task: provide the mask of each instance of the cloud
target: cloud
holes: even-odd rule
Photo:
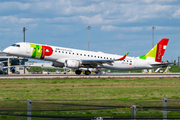
[[[83,23],[88,24],[105,24],[110,23],[110,20],[107,20],[103,19],[101,14],[96,15],[91,17],[81,16],[79,17],[82,19]]]
[[[180,18],[180,8],[178,9],[174,12],[172,16],[175,18]]]
[[[141,26],[137,27],[118,27],[110,25],[106,25],[108,26],[103,26],[101,27],[101,31],[122,31],[131,32],[135,32],[144,31],[142,30],[148,31],[152,30],[152,26],[143,26],[139,27]],[[164,30],[162,31],[167,30],[180,30],[180,27],[176,27],[164,26],[154,26],[156,27],[155,30]]]
[[[171,1],[171,3],[176,1],[178,0],[141,0],[141,2],[148,3],[148,4],[153,3],[170,3]]]
[[[117,27],[115,26],[110,25],[106,26],[102,26],[101,28],[101,31],[113,31],[118,30],[123,31],[127,31],[130,32],[128,31],[135,32],[141,31],[145,28],[141,27]]]
[[[31,4],[30,3],[26,3],[14,2],[0,2],[0,9],[1,11],[5,11],[18,10],[16,9],[22,10],[26,10],[31,8]]]
[[[11,29],[5,28],[0,28],[0,31],[11,31]]]
[[[111,31],[118,30],[120,28],[110,25],[106,26],[102,26],[101,28],[101,31]]]
[[[180,30],[180,27],[176,27],[166,26],[155,26],[155,30],[162,30],[160,31],[169,30]],[[152,30],[152,26],[146,26],[145,25],[144,30],[148,30],[148,31]]]
[[[82,20],[77,16],[73,17],[60,17],[50,18],[46,18],[45,21],[49,23],[62,23],[60,22],[66,23],[75,22],[79,22],[79,20]]]
[[[166,17],[172,12],[173,8],[173,6],[169,5],[164,5],[154,4],[150,5],[144,4],[139,5],[135,4],[121,4],[121,13],[127,21],[128,22],[134,22],[143,21],[147,19],[160,18]]]
[[[170,0],[157,0],[159,1],[153,0],[141,0],[137,2],[136,0],[114,0],[110,1],[106,0],[92,0],[88,1],[74,0],[73,1],[69,0],[52,0],[54,1],[45,0],[41,1],[37,0],[32,1],[28,0],[27,1],[22,3],[20,2],[0,2],[0,10],[1,12],[6,11],[10,11],[14,10],[13,14],[18,16],[20,14],[21,15],[25,13],[24,11],[29,11],[26,15],[27,17],[31,16],[35,17],[44,16],[47,18],[70,17],[81,18],[84,24],[109,24],[109,23],[113,24],[117,24],[127,22],[140,22],[156,18],[162,18],[172,16],[172,13],[174,18],[179,16],[180,12],[178,12],[177,7],[174,5],[166,5],[162,4],[163,2],[164,1],[164,3],[169,3],[173,2]],[[177,10],[175,13],[173,11]]]
[[[0,21],[4,23],[9,23],[14,24],[18,23],[21,24],[34,22],[40,20],[37,18],[38,19],[28,18],[19,18],[15,16],[0,16]]]

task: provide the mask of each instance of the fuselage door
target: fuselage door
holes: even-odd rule
[[[31,50],[30,45],[29,43],[28,43],[26,43],[26,52],[29,53],[30,53],[30,48]]]
[[[136,57],[132,58],[134,59],[134,67],[135,69],[138,65],[138,58]]]

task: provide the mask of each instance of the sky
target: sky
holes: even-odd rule
[[[22,30],[24,26],[27,28],[25,36],[26,36],[26,42],[36,43],[77,49],[88,50],[88,33],[87,26],[92,26],[89,32],[90,40],[90,51],[100,51],[108,53],[123,55],[129,52],[129,56],[136,57],[146,54],[152,47],[152,25],[156,27],[154,31],[154,44],[156,44],[163,38],[169,38],[169,43],[162,61],[177,61],[180,54],[180,1],[178,0],[0,0],[0,51],[14,43],[23,41],[23,32]]]

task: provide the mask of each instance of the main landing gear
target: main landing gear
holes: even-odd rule
[[[76,75],[80,75],[82,71],[81,70],[77,70],[75,71]]]
[[[86,75],[90,75],[91,73],[91,71],[87,70],[85,70],[84,74]]]
[[[86,75],[90,75],[91,73],[91,71],[87,70],[85,70],[84,73]],[[77,70],[75,71],[76,75],[80,75],[82,71],[81,70]]]

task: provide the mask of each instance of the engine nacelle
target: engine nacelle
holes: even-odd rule
[[[52,66],[57,67],[63,68],[64,66],[64,64],[62,63],[56,62],[52,62]]]
[[[81,61],[77,60],[66,60],[65,63],[66,63],[66,67],[71,68],[79,68],[81,65]]]

